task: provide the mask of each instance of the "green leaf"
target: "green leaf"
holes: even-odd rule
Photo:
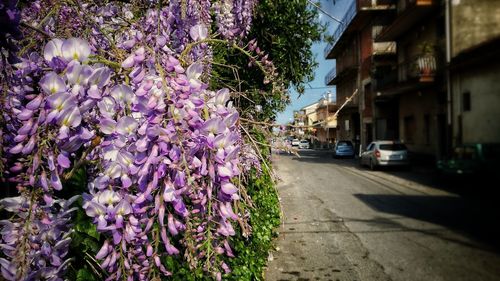
[[[94,277],[91,272],[86,269],[87,268],[83,268],[78,270],[76,278],[76,281],[95,281]]]

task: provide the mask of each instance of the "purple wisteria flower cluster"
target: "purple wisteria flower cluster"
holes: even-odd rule
[[[92,120],[96,115],[94,108],[98,98],[92,94],[95,87],[103,88],[109,82],[111,71],[106,67],[83,65],[90,54],[90,47],[86,41],[76,38],[72,38],[65,40],[53,39],[43,48],[43,58],[35,52],[16,65],[15,81],[11,81],[12,85],[2,106],[3,118],[6,122],[3,133],[4,147],[3,161],[8,168],[3,175],[16,186],[21,196],[0,200],[0,206],[6,210],[15,213],[15,218],[2,222],[2,243],[5,255],[11,260],[2,259],[1,267],[3,276],[8,280],[36,280],[40,279],[58,280],[70,260],[65,259],[68,250],[71,225],[70,215],[75,209],[69,207],[76,197],[67,200],[54,197],[55,192],[62,190],[65,175],[69,173],[78,152],[95,137]]]
[[[14,215],[9,219],[1,221],[0,244],[3,254],[0,260],[1,275],[8,280],[61,280],[71,260],[68,253],[72,230],[71,215],[78,207],[71,206],[80,196],[64,199],[60,197],[76,170],[84,167],[88,181],[86,192],[81,195],[84,211],[101,235],[102,246],[95,256],[102,269],[109,274],[106,280],[151,280],[173,274],[165,264],[165,257],[175,255],[182,256],[194,268],[200,268],[217,280],[232,271],[224,261],[233,255],[229,238],[235,235],[234,224],[245,224],[247,213],[238,206],[242,189],[240,177],[253,167],[260,169],[257,154],[241,135],[238,110],[232,103],[229,89],[210,89],[206,79],[210,74],[211,50],[207,40],[215,33],[230,41],[244,38],[249,28],[255,1],[227,0],[212,3],[207,0],[172,1],[160,5],[151,0],[152,8],[147,10],[135,9],[134,3],[108,3],[80,1],[76,4],[60,3],[50,8],[47,1],[33,1],[23,14],[29,23],[40,21],[40,28],[48,38],[41,46],[28,48],[13,69],[6,94],[2,102],[2,149],[3,177],[18,188],[19,196],[0,199],[0,207]],[[216,21],[216,32],[210,32],[213,17]],[[255,42],[249,42],[249,52],[257,49]],[[265,56],[261,61],[265,67],[272,67]],[[68,30],[73,30],[78,37],[67,37]]]

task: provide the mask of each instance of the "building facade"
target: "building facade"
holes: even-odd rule
[[[374,86],[374,104],[376,115],[374,134],[377,139],[398,139],[405,143],[415,158],[425,159],[433,161],[445,153],[446,141],[446,106],[445,47],[445,11],[441,0],[400,0],[394,2],[397,8],[397,12],[391,23],[380,30],[376,38],[377,42],[395,41],[397,46],[397,54],[392,65],[376,68],[378,79]]]
[[[500,2],[484,0],[463,0],[459,1],[451,1],[448,7],[450,14],[450,34],[449,38],[450,70],[450,87],[451,96],[450,119],[452,126],[452,140],[453,146],[465,143],[500,143],[500,111],[498,107],[500,103]]]
[[[336,85],[338,106],[342,107],[337,118],[337,140],[352,140],[356,145],[357,150],[360,145],[364,146],[373,139],[373,126],[374,116],[372,92],[372,69],[376,63],[383,63],[387,55],[395,54],[395,44],[391,42],[374,42],[374,37],[394,11],[396,6],[391,1],[385,0],[355,0],[348,9],[342,21],[334,33],[334,42],[325,48],[325,59],[336,59],[336,66],[325,76],[325,84],[330,85]],[[353,97],[353,93],[358,93]]]
[[[321,99],[318,103],[316,111],[318,121],[314,127],[316,133],[317,143],[319,147],[324,148],[328,148],[333,146],[331,145],[335,142],[337,134],[337,120],[335,114],[338,108],[336,103],[331,101],[327,99]]]

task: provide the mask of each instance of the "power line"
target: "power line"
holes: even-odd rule
[[[323,89],[333,89],[333,86],[326,86],[322,87],[316,87],[304,88],[304,90],[308,90]]]
[[[321,12],[330,18],[334,20],[342,25],[344,25],[343,21],[338,19],[322,9],[321,7],[310,0],[307,0],[309,3],[315,7]]]

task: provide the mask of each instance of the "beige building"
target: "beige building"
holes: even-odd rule
[[[323,148],[330,147],[335,141],[337,133],[337,119],[334,115],[338,108],[335,103],[326,99],[321,99],[318,105],[316,112],[318,119],[317,125],[315,126],[317,139]]]
[[[309,127],[305,129],[310,133],[314,132],[314,131],[312,126],[317,122],[318,118],[317,114],[317,110],[319,103],[320,102],[316,102],[314,103],[306,106],[300,109],[304,114],[305,118],[304,119],[305,125]]]
[[[458,1],[450,1],[449,5],[450,15],[450,66],[451,82],[449,86],[452,94],[449,121],[453,126],[453,145],[464,143],[500,143],[500,18],[500,1],[482,0],[462,0]]]

